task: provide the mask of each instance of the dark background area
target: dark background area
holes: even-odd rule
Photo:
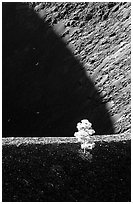
[[[2,55],[2,75],[3,79],[2,86],[2,117],[3,129],[2,131],[3,137],[14,136],[72,136],[76,130],[76,124],[82,119],[88,119],[92,124],[96,134],[113,134],[113,125],[108,111],[92,81],[86,74],[81,63],[74,56],[70,49],[67,48],[67,44],[56,34],[51,26],[42,19],[40,19],[36,13],[25,4],[19,3],[2,3]]]

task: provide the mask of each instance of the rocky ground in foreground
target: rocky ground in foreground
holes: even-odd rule
[[[45,2],[43,3],[28,4],[31,9],[45,22],[45,26],[49,25],[70,51],[71,55],[59,45],[60,49],[59,56],[55,54],[57,52],[54,39],[50,34],[44,36],[49,43],[46,47],[43,44],[42,32],[40,24],[30,18],[30,14],[26,14],[26,18],[23,18],[24,12],[24,5],[17,4],[17,24],[14,26],[9,15],[8,24],[5,24],[6,36],[3,41],[4,52],[3,53],[4,58],[3,63],[4,68],[3,79],[6,85],[3,93],[4,99],[4,124],[5,136],[18,136],[18,134],[39,136],[43,135],[56,136],[61,135],[65,136],[72,135],[77,122],[81,119],[87,118],[93,123],[96,134],[121,133],[130,132],[131,126],[131,88],[131,46],[131,2],[114,2],[98,3],[94,2],[74,3],[65,3]],[[48,67],[45,58],[51,63],[48,68],[56,66],[63,67],[63,72],[56,70],[50,73],[46,69],[45,77],[41,78],[44,74],[43,66]],[[82,65],[77,69],[72,65],[78,61]],[[14,44],[14,32],[21,36],[16,38]],[[28,30],[21,30],[21,25],[28,27]],[[81,69],[85,70],[85,75],[81,73]],[[44,93],[44,87],[48,87]],[[113,131],[111,128],[111,122],[113,125]],[[67,67],[72,68],[69,72]],[[71,60],[73,54],[75,59]],[[5,46],[7,41],[9,46]],[[91,84],[93,81],[94,89]]]
[[[74,137],[9,137],[7,138],[2,138],[2,145],[16,145],[16,146],[32,144],[46,144],[59,143],[57,144],[66,143],[79,143],[77,139]],[[105,135],[93,136],[91,140],[91,141],[96,142],[112,142],[112,141],[116,142],[123,141],[124,143],[128,140],[131,140],[131,135],[130,133],[127,133],[123,134],[109,135]]]
[[[28,144],[3,146],[2,165],[3,169],[2,188],[2,201],[5,202],[131,202],[131,142],[127,141],[113,142],[97,142],[93,150],[85,156],[80,149],[80,144],[76,143],[58,144],[59,143],[49,144]]]

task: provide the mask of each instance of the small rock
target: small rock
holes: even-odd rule
[[[38,62],[34,65],[38,66],[39,64],[39,62]]]
[[[123,20],[127,19],[128,17],[129,19],[130,14],[130,10],[128,9],[127,8],[123,15]]]
[[[115,6],[116,3],[114,2],[110,2],[109,1],[108,6],[109,9]]]
[[[71,20],[70,22],[70,26],[74,25],[75,21],[76,20]]]
[[[115,116],[111,116],[112,121],[115,123],[121,120],[121,113],[117,114],[113,115]]]
[[[114,107],[114,102],[112,101],[106,103],[106,107],[109,111],[112,107],[113,105]]]
[[[119,4],[117,4],[112,10],[112,12],[116,12],[119,8]]]
[[[102,20],[107,20],[109,13],[110,12],[107,12],[103,15]]]
[[[43,8],[43,6],[44,8],[43,3],[41,3],[33,8],[35,9],[33,10],[37,11]]]
[[[110,34],[109,37],[113,37],[116,36],[116,33],[114,32]]]
[[[86,21],[88,21],[92,19],[93,15],[89,13],[88,15],[87,13],[87,16],[85,18]]]
[[[105,97],[107,95],[106,91],[102,91],[100,95],[102,96],[100,97]]]
[[[81,22],[79,25],[80,28],[84,26],[84,22]]]
[[[79,20],[79,16],[75,16],[74,15],[73,20]]]

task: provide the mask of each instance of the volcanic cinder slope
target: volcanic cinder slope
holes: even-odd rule
[[[12,136],[72,136],[75,131],[76,123],[85,117],[91,122],[97,134],[108,134],[130,132],[130,117],[131,113],[130,98],[130,87],[131,81],[130,77],[131,67],[131,60],[130,56],[131,50],[130,46],[131,36],[131,2],[118,3],[114,2],[98,3],[91,2],[77,3],[65,3],[45,2],[40,4],[38,3],[33,4],[29,3],[25,4],[19,3],[3,3],[3,102],[3,137]]]

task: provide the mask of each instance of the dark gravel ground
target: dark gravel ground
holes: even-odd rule
[[[131,50],[130,46],[131,40],[131,2],[92,2],[72,3],[66,2],[62,3],[52,2],[43,2],[42,4],[36,3],[27,7],[29,4],[16,3],[16,11],[13,3],[3,3],[3,137],[10,136],[58,136],[72,137],[75,130],[75,126],[81,119],[86,118],[91,122],[97,134],[108,134],[130,132],[131,124],[130,86],[131,82],[130,76],[131,72]]]
[[[124,141],[116,142],[96,142],[96,146],[88,155],[84,156],[80,149],[80,143],[66,143],[62,144],[56,143],[50,144],[25,144],[15,145],[11,144],[3,145],[3,157],[2,161],[3,175],[3,202],[40,202],[38,201],[47,202],[73,202],[78,201],[85,202],[130,202],[131,200],[131,143],[129,139]]]

